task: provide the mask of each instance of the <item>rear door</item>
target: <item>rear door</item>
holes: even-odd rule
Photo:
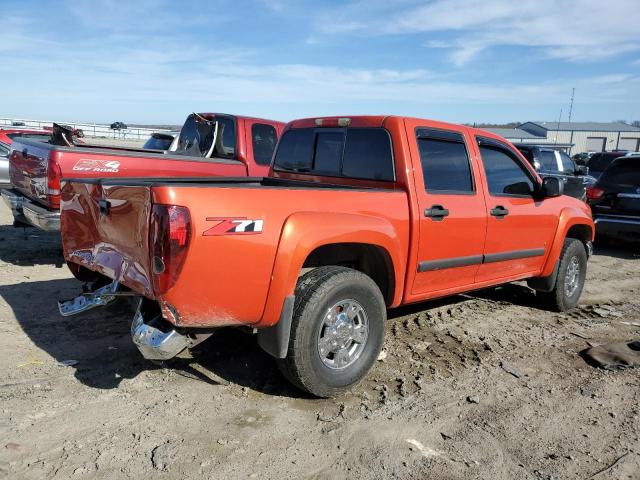
[[[540,270],[556,229],[557,217],[552,211],[542,208],[542,202],[533,199],[534,184],[537,180],[531,171],[525,165],[525,161],[506,144],[493,139],[477,137],[477,147],[481,156],[484,173],[485,188],[488,193],[487,202],[488,223],[486,241],[484,251],[484,263],[480,266],[476,279],[478,283],[523,276],[529,273],[536,273]]]
[[[421,296],[471,285],[481,263],[485,238],[487,219],[485,201],[478,178],[477,162],[472,162],[468,144],[470,140],[466,132],[443,127],[439,128],[422,127],[418,125],[415,129],[406,129],[409,136],[412,158],[420,160],[414,162],[416,191],[420,215],[419,224],[419,239],[417,272],[412,287],[412,294]]]

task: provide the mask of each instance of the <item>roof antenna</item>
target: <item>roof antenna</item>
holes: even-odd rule
[[[574,101],[575,91],[575,87],[573,87],[572,90],[571,98],[570,103],[570,107],[568,117],[568,122],[571,122],[572,117],[572,113]]]

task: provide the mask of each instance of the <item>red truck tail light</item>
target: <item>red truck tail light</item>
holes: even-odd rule
[[[593,186],[589,186],[586,190],[586,196],[588,200],[598,200],[602,198],[604,194],[604,190],[600,188]]]
[[[60,194],[62,173],[60,165],[54,155],[49,158],[47,169],[47,189],[46,193],[48,202],[51,208],[56,209],[60,207]]]
[[[191,237],[191,220],[189,211],[186,207],[171,205],[154,204],[152,208],[150,227],[150,244],[154,291],[157,294],[162,294],[169,290],[175,283],[185,260]]]

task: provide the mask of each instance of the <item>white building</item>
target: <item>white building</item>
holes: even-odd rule
[[[485,129],[504,137],[514,143],[532,143],[551,147],[563,150],[572,155],[578,153],[592,151],[610,151],[617,150],[640,151],[640,128],[618,122],[605,123],[599,122],[526,122],[515,128],[487,128]]]
[[[617,122],[604,123],[600,122],[527,122],[520,125],[518,129],[527,132],[548,144],[557,144],[572,145],[567,151],[572,154],[590,151],[610,151],[617,150],[640,151],[640,128],[623,123]]]

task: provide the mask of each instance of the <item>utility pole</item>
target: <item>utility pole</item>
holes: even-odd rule
[[[573,87],[572,90],[570,105],[570,107],[568,117],[568,122],[571,122],[572,117],[572,113],[574,101],[575,91],[575,87]]]

